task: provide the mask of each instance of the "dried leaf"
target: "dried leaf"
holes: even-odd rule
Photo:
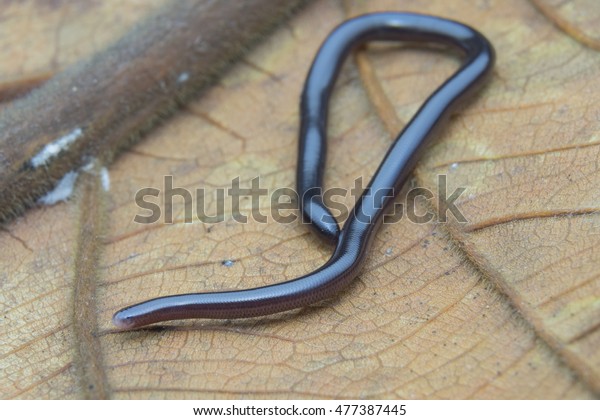
[[[354,14],[398,8],[396,1],[315,2],[248,55],[214,87],[129,151],[110,167],[110,192],[103,191],[99,165],[80,177],[71,202],[32,210],[0,232],[0,312],[0,395],[5,398],[510,398],[592,398],[600,393],[600,306],[598,186],[598,73],[600,58],[596,52],[561,30],[529,3],[517,1],[475,3],[464,0],[408,4],[405,9],[457,19],[481,29],[496,47],[498,58],[493,80],[472,103],[452,121],[418,166],[413,183],[437,191],[438,173],[447,175],[449,193],[459,186],[467,188],[456,203],[468,222],[416,224],[405,218],[380,230],[365,269],[352,287],[333,301],[285,314],[242,321],[184,321],[137,332],[117,333],[109,322],[113,312],[124,305],[160,295],[248,287],[274,283],[306,273],[322,264],[332,251],[300,224],[235,223],[228,212],[224,224],[184,223],[184,206],[175,206],[175,223],[136,224],[135,192],[144,187],[163,188],[165,175],[172,175],[175,186],[212,192],[239,176],[244,187],[257,175],[266,189],[294,185],[298,100],[305,74],[319,44],[336,24]],[[393,46],[368,48],[345,66],[332,101],[326,186],[352,188],[357,177],[370,178],[398,128],[416,111],[423,99],[455,69],[459,59],[439,52]],[[247,213],[252,204],[243,202],[242,211]]]

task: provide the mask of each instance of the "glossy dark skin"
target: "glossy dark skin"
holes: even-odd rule
[[[297,180],[302,213],[320,235],[336,244],[334,253],[326,264],[308,275],[282,283],[247,290],[179,295],[156,298],[118,311],[113,318],[114,325],[122,329],[135,328],[163,321],[193,318],[217,318],[222,319],[256,317],[306,306],[334,296],[355,279],[361,269],[384,214],[411,173],[425,146],[464,99],[479,88],[489,76],[494,62],[494,50],[485,37],[471,28],[457,22],[430,16],[390,12],[365,15],[346,21],[335,29],[321,46],[307,78],[302,96],[300,137]],[[354,47],[375,40],[407,41],[439,44],[457,51],[464,57],[462,67],[429,97],[393,143],[368,186],[360,197],[341,231],[333,216],[323,203],[321,194],[326,148],[327,113],[330,94],[342,62]]]

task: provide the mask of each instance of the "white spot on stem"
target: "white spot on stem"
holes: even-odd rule
[[[107,168],[106,167],[102,167],[100,171],[100,175],[102,187],[105,191],[109,191],[110,189],[110,176]]]
[[[76,128],[71,132],[44,146],[44,148],[36,155],[31,160],[31,165],[35,168],[46,164],[49,160],[53,158],[63,151],[68,149],[70,145],[80,138],[83,133],[82,128]]]
[[[72,193],[75,182],[78,176],[78,172],[74,171],[70,171],[58,182],[54,189],[43,196],[37,201],[40,204],[51,206],[61,201],[65,201],[69,199]]]
[[[184,83],[188,81],[189,79],[189,73],[185,72],[184,72],[180,74],[177,79],[177,83]]]
[[[81,170],[90,173],[93,171],[95,162],[95,159],[93,159],[88,162],[88,163],[81,167]]]

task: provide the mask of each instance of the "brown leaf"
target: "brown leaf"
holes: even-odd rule
[[[274,283],[306,273],[324,262],[331,251],[302,225],[232,221],[230,211],[221,224],[185,223],[181,201],[175,208],[175,224],[140,225],[131,221],[140,210],[133,201],[136,191],[144,187],[163,188],[164,175],[173,175],[175,186],[206,189],[208,194],[239,176],[244,187],[257,175],[267,189],[294,185],[299,92],[314,53],[331,28],[350,16],[374,10],[394,10],[396,2],[380,0],[373,2],[318,2],[308,7],[247,56],[214,87],[129,151],[110,167],[111,189],[105,193],[98,178],[100,164],[79,178],[74,199],[65,204],[35,209],[6,226],[0,237],[1,332],[0,395],[5,398],[243,398],[589,398],[600,393],[599,325],[598,196],[598,53],[565,34],[530,4],[515,0],[475,4],[467,0],[406,6],[409,10],[457,19],[481,29],[497,48],[498,60],[492,83],[450,124],[416,169],[415,184],[437,191],[437,174],[447,174],[449,192],[459,185],[467,189],[457,202],[468,222],[414,224],[405,218],[380,230],[364,271],[352,287],[333,301],[285,314],[243,321],[187,321],[170,323],[161,328],[126,333],[116,332],[109,322],[113,311],[125,305],[160,295],[248,287]],[[326,186],[351,188],[358,176],[367,180],[376,168],[400,124],[408,120],[426,96],[452,72],[459,60],[439,52],[390,46],[370,48],[344,67],[332,101]],[[252,203],[243,203],[242,211],[247,213]]]
[[[532,3],[544,14],[559,27],[575,39],[596,50],[600,50],[600,9],[594,0],[532,0]]]

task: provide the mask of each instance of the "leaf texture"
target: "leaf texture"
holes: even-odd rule
[[[494,44],[498,57],[492,82],[449,124],[418,165],[412,184],[437,191],[438,174],[447,175],[448,189],[467,188],[456,203],[468,222],[415,224],[406,218],[380,229],[363,273],[347,291],[329,302],[278,315],[239,321],[179,321],[136,332],[117,332],[109,322],[115,309],[160,295],[261,286],[300,276],[324,264],[332,250],[298,223],[236,223],[228,206],[223,224],[186,223],[182,201],[175,200],[174,223],[137,224],[134,194],[143,187],[163,188],[165,175],[173,175],[174,186],[207,190],[209,213],[215,211],[214,189],[228,187],[235,176],[246,188],[257,175],[266,188],[294,187],[299,96],[306,73],[319,44],[340,21],[367,12],[398,9],[397,1],[314,2],[251,52],[215,85],[110,165],[110,191],[105,191],[100,180],[101,162],[80,176],[70,202],[33,209],[0,231],[0,397],[14,398],[594,398],[600,391],[600,295],[598,159],[600,118],[598,110],[599,52],[556,24],[531,3],[516,1],[402,2],[402,10],[433,14],[460,20],[481,30]],[[357,177],[369,181],[394,136],[416,111],[424,99],[458,67],[459,58],[441,52],[391,44],[361,50],[344,66],[331,103],[326,187],[352,188]],[[51,11],[43,2],[9,3],[0,16],[0,33],[28,21],[27,36],[0,44],[1,56],[26,55],[19,61],[0,58],[0,76],[5,90],[54,71],[97,50],[147,11],[110,2],[75,7],[59,1]],[[87,41],[77,47],[65,28]],[[434,201],[421,205],[420,211],[438,210]],[[106,18],[125,7],[119,22]],[[241,211],[247,214],[253,203],[243,201]],[[40,33],[65,33],[52,39]]]

